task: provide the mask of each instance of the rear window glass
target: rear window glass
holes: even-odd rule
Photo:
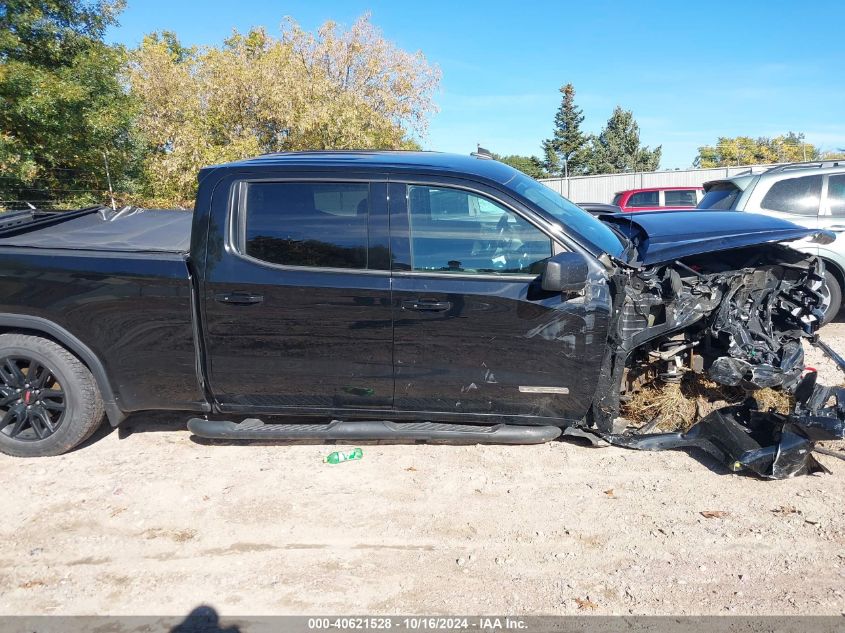
[[[614,205],[619,205],[623,194],[619,193],[617,193],[614,197],[612,201],[613,206]]]
[[[369,184],[351,183],[322,183],[271,182],[267,183],[251,183],[247,186],[245,229],[245,254],[269,263],[297,266],[362,269],[367,267],[367,227],[369,192]]]
[[[821,175],[810,176],[786,179],[775,182],[764,197],[760,206],[765,209],[800,215],[817,215],[819,208],[822,180]]]
[[[723,210],[730,210],[734,209],[735,204],[741,193],[741,190],[731,183],[719,183],[710,188],[698,205],[698,209]]]
[[[659,206],[659,191],[644,191],[633,194],[629,199],[627,205],[629,207],[644,207]]]
[[[697,203],[696,194],[696,190],[667,190],[664,192],[665,200],[665,206],[672,206],[695,207]]]

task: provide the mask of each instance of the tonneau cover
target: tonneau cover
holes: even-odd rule
[[[104,209],[38,229],[6,237],[0,237],[0,246],[10,245],[43,248],[132,252],[156,252],[185,253],[189,250],[192,216],[189,211],[127,207],[119,210]]]

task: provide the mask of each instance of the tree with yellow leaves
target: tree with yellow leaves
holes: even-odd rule
[[[695,161],[696,166],[704,168],[758,164],[766,164],[814,160],[819,157],[819,150],[813,145],[805,142],[804,133],[790,133],[772,138],[764,137],[755,138],[744,136],[732,137],[719,137],[715,145],[699,147],[699,154]]]
[[[273,38],[262,29],[234,33],[221,47],[185,48],[172,33],[150,34],[134,54],[128,75],[130,90],[140,107],[135,129],[146,148],[144,164],[144,203],[191,205],[196,186],[196,174],[199,167],[269,152],[314,149],[398,149],[418,147],[414,139],[425,133],[429,115],[436,110],[432,97],[440,82],[440,69],[429,64],[423,54],[404,51],[385,39],[364,14],[347,31],[328,21],[314,33],[305,32],[292,18],[285,18],[280,38]]]

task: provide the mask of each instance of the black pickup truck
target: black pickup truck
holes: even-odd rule
[[[421,152],[306,152],[269,155],[201,170],[195,212],[139,209],[9,213],[0,219],[0,451],[19,456],[55,455],[71,449],[93,433],[104,415],[116,426],[132,411],[159,409],[190,412],[190,431],[209,438],[344,440],[349,439],[524,443],[548,441],[565,432],[588,434],[616,444],[648,449],[694,445],[766,476],[785,476],[813,467],[810,456],[786,462],[786,444],[843,434],[838,392],[819,386],[803,365],[802,338],[817,342],[815,331],[825,307],[818,261],[778,243],[808,237],[824,242],[832,236],[761,215],[720,212],[675,212],[594,217],[522,173],[483,157]],[[698,371],[727,386],[784,388],[797,396],[795,413],[779,417],[753,408],[722,409],[685,433],[642,434],[624,429],[619,402],[637,388],[637,377],[653,371],[668,379],[682,371]]]

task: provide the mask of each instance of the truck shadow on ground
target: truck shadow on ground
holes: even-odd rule
[[[170,432],[185,429],[190,414],[183,412],[143,411],[130,414],[119,427],[115,428],[105,419],[98,429],[85,441],[69,451],[71,453],[88,448],[112,434],[117,433],[119,439],[124,439],[136,432]]]
[[[691,458],[698,462],[712,472],[719,475],[736,474],[710,454],[702,450],[689,447],[691,448],[682,448],[672,449],[672,452],[679,453],[684,453]],[[637,451],[625,447],[606,445],[596,446],[586,439],[573,436],[562,436],[556,441],[572,445],[585,450],[592,450],[599,454],[604,451],[623,451],[629,453],[638,453],[643,454],[651,452],[657,461],[657,454],[664,451]],[[667,465],[667,473],[669,468]]]

